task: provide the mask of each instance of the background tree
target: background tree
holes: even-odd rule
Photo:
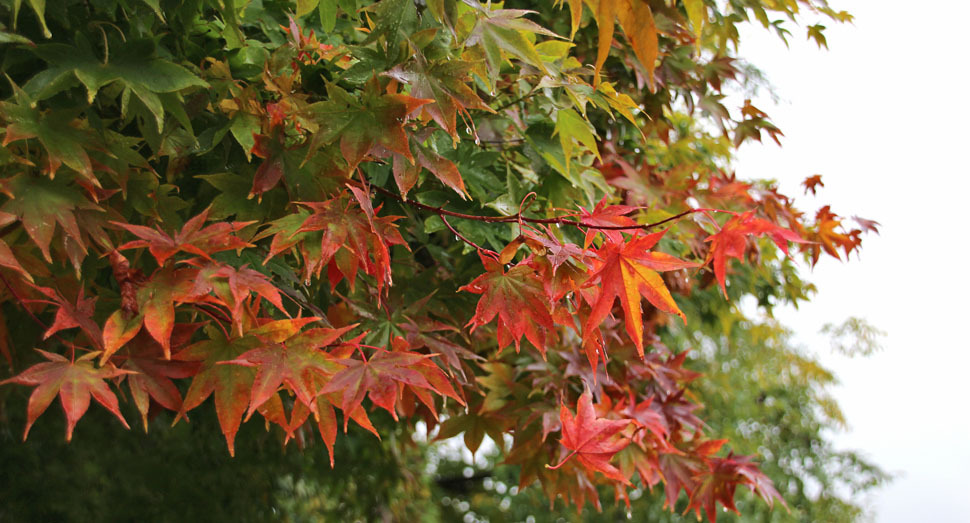
[[[834,453],[820,434],[840,418],[824,387],[832,377],[790,347],[777,325],[746,319],[735,304],[751,295],[761,308],[805,299],[810,290],[786,254],[794,243],[810,258],[848,256],[875,223],[858,219],[854,229],[826,206],[809,219],[767,181],[744,182],[728,171],[732,147],[781,132],[749,101],[734,111],[725,106],[725,91],[748,86],[751,77],[732,51],[739,24],[754,18],[786,37],[784,18],[850,19],[824,2],[571,1],[565,6],[410,0],[274,2],[84,2],[4,2],[3,65],[8,81],[0,111],[4,123],[0,260],[3,294],[0,346],[12,372],[1,392],[4,417],[31,435],[26,446],[3,445],[9,461],[47,476],[43,489],[19,477],[3,510],[13,518],[70,518],[137,511],[165,519],[217,512],[237,520],[288,517],[445,518],[455,508],[437,503],[436,489],[475,489],[434,467],[416,429],[441,439],[457,435],[473,454],[488,435],[518,488],[580,508],[605,496],[625,500],[663,483],[651,502],[716,518],[718,503],[732,510],[739,485],[768,502],[740,501],[752,515],[786,496],[793,511],[764,512],[766,518],[853,514],[838,485],[867,489],[882,479],[880,472],[852,455]],[[53,442],[48,408],[57,396],[64,410],[68,445]],[[56,482],[80,477],[107,490],[102,496]],[[212,448],[217,430],[235,460]],[[812,22],[807,34],[824,45],[823,26]],[[121,433],[136,419],[149,435]],[[87,413],[92,398],[106,409]]]

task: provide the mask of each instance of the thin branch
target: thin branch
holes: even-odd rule
[[[488,251],[475,243],[464,236],[451,225],[447,220],[444,215],[439,215],[439,216],[449,230],[454,234],[460,239],[469,245],[473,247],[478,251]]]
[[[495,113],[500,112],[507,108],[519,103],[535,95],[540,90],[534,89],[521,96],[504,104],[496,109],[495,108]]]
[[[435,207],[404,198],[383,188],[374,186],[373,189],[400,202],[416,208],[435,213],[441,217],[448,216],[463,219],[494,223],[509,223],[524,222],[536,224],[554,224],[572,226],[600,230],[649,230],[698,212],[726,212],[715,209],[692,208],[657,222],[630,226],[612,226],[592,224],[571,219],[567,217],[545,218],[531,218],[523,216],[519,212],[514,215],[497,217],[474,215],[449,211],[440,207]]]

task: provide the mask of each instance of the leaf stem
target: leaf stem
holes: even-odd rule
[[[439,216],[448,229],[460,239],[469,245],[473,247],[478,251],[488,251],[469,239],[464,236],[451,225],[442,213]]]

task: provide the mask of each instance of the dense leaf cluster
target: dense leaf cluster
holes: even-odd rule
[[[726,170],[732,149],[747,140],[782,134],[750,101],[734,112],[725,105],[725,90],[748,80],[732,52],[739,24],[754,18],[786,35],[777,17],[821,16],[846,21],[823,1],[570,0],[566,6],[442,0],[187,1],[4,1],[0,49],[3,71],[0,230],[0,347],[13,373],[4,383],[30,386],[23,437],[57,397],[66,416],[68,441],[93,399],[127,426],[133,412],[146,430],[156,417],[183,426],[209,398],[231,455],[241,426],[265,425],[281,444],[325,445],[331,466],[354,460],[337,436],[356,425],[404,450],[416,425],[442,439],[460,435],[473,454],[488,436],[506,465],[516,466],[519,491],[537,482],[548,499],[599,507],[602,489],[629,503],[629,493],[662,484],[665,504],[716,519],[719,504],[734,511],[737,487],[744,486],[771,504],[784,498],[755,462],[747,432],[702,417],[700,394],[716,382],[722,395],[740,394],[735,384],[701,377],[687,358],[758,341],[717,338],[717,328],[745,322],[731,303],[752,295],[766,308],[783,301],[798,302],[809,290],[786,255],[794,243],[810,258],[848,256],[877,224],[861,219],[853,229],[827,206],[809,219],[769,182],[743,182]],[[717,437],[738,431],[740,455]],[[778,477],[799,475],[798,467],[782,464]],[[406,517],[389,502],[382,516]],[[825,44],[818,23],[808,33]]]

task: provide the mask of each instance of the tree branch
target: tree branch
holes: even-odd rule
[[[441,217],[448,216],[463,219],[495,223],[509,223],[524,222],[536,224],[552,224],[565,225],[600,230],[649,230],[698,212],[724,212],[716,209],[692,208],[662,220],[653,223],[630,226],[610,226],[593,224],[571,219],[567,217],[545,218],[531,218],[523,216],[519,212],[511,216],[502,216],[498,217],[474,215],[455,212],[409,200],[383,188],[374,186],[373,189],[400,202],[419,209],[435,213]],[[474,246],[475,244],[459,235],[461,239]],[[446,222],[447,226],[451,229],[450,225]]]

